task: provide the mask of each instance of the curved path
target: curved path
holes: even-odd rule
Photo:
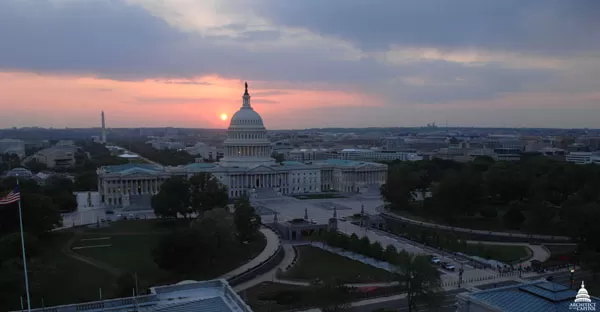
[[[272,230],[268,228],[264,227],[259,230],[264,235],[267,242],[265,247],[261,253],[256,257],[252,259],[243,265],[219,277],[226,280],[239,275],[258,266],[268,259],[272,257],[276,253],[278,249],[280,244],[280,240],[277,234]]]
[[[469,233],[481,234],[505,237],[535,238],[556,241],[570,241],[571,237],[563,236],[542,235],[534,234],[512,233],[502,232],[486,231],[443,225],[422,221],[420,221],[401,216],[391,212],[380,212],[381,215],[389,218],[403,221],[410,224],[413,224],[425,227],[432,228],[450,230],[458,232]]]

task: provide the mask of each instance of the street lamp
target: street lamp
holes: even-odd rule
[[[574,283],[574,274],[575,270],[574,267],[571,267],[570,272],[570,285],[569,287],[571,290]]]

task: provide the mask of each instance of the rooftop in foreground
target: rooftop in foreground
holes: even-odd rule
[[[193,312],[197,311],[210,312],[253,312],[236,293],[232,289],[225,280],[220,279],[200,282],[192,281],[186,281],[173,285],[154,287],[150,289],[151,293],[147,295],[135,297],[112,299],[108,300],[51,307],[47,307],[43,309],[32,309],[32,311],[39,312],[74,312],[78,311],[97,312],[103,311],[122,312],[135,310],[141,312]]]
[[[555,312],[568,311],[573,311],[570,307],[578,295],[578,291],[570,289],[567,287],[542,280],[529,283],[501,287],[470,293],[466,293],[458,295],[458,301],[459,307],[456,311],[494,311],[517,312],[523,311],[534,312],[544,312],[551,311]],[[590,300],[590,304],[595,304],[600,302],[600,298],[588,296]]]

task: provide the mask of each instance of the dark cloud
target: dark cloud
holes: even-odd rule
[[[192,102],[201,103],[212,103],[219,100],[208,98],[200,98],[178,97],[136,97],[135,100],[137,103],[146,104],[155,104],[178,103],[188,103]]]
[[[171,84],[188,85],[211,85],[211,83],[210,82],[198,81],[179,81],[165,80],[167,81],[162,81],[163,83],[167,84]]]
[[[272,82],[307,83],[323,84],[358,92],[376,90],[376,94],[389,97],[395,104],[397,99],[409,99],[416,102],[434,102],[491,97],[506,92],[524,90],[536,79],[544,81],[556,75],[548,70],[517,69],[492,66],[478,68],[450,62],[415,62],[394,66],[366,56],[349,60],[343,57],[335,45],[328,46],[319,41],[314,47],[274,45],[268,49],[254,49],[265,42],[278,39],[282,34],[278,31],[254,31],[241,24],[228,25],[223,28],[237,31],[239,36],[206,36],[176,28],[140,7],[121,1],[76,1],[60,2],[29,0],[0,0],[0,70],[35,72],[39,73],[88,75],[119,80],[155,79],[166,83],[203,84],[192,79],[204,75],[216,75],[227,78]],[[550,25],[546,34],[539,34],[540,21],[554,20],[553,8],[559,4],[550,0],[548,7],[535,11],[537,1],[529,2],[470,0],[453,2],[411,1],[369,1],[349,0],[342,5],[334,1],[276,1],[257,0],[238,3],[241,11],[249,3],[262,15],[280,24],[306,27],[319,34],[330,35],[358,43],[365,48],[379,48],[395,43],[453,48],[474,46],[531,49],[556,45],[564,49],[589,49],[599,44],[597,38],[584,42],[596,33],[590,12],[584,14],[584,5],[562,5],[566,17],[582,17],[565,24]],[[403,84],[389,85],[389,81],[397,81],[414,76],[422,76],[435,83],[421,87]],[[207,100],[171,98],[167,99],[138,99],[138,103],[159,103]],[[585,26],[580,36],[564,37],[568,30],[552,32],[560,26],[571,30]],[[471,85],[464,86],[445,83],[463,77]],[[479,1],[490,5],[486,10],[480,5]],[[253,49],[243,47],[256,42]]]
[[[276,101],[267,99],[263,99],[259,98],[257,99],[252,99],[252,103],[259,104],[276,104],[280,102]]]
[[[305,28],[317,33],[338,37],[355,43],[364,49],[373,50],[385,50],[391,45],[426,47],[435,47],[454,50],[458,49],[479,48],[504,51],[531,52],[546,54],[560,54],[587,51],[599,51],[600,45],[600,1],[594,0],[565,1],[561,0],[457,0],[453,1],[441,0],[422,0],[400,1],[376,0],[346,0],[343,5],[336,1],[309,0],[297,1],[262,0],[229,0],[278,24]]]
[[[286,95],[291,93],[286,91],[272,90],[274,91],[266,91],[252,92],[251,95],[254,96],[267,96],[282,95]]]

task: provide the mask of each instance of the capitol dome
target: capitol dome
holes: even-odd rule
[[[271,143],[267,136],[267,132],[265,128],[261,116],[250,106],[250,95],[248,91],[248,84],[245,82],[245,91],[243,95],[243,103],[241,108],[232,116],[228,130],[227,138],[224,143],[224,156],[219,163],[224,166],[241,166],[246,167],[258,165],[270,165],[274,163],[274,159],[270,157],[271,155]]]
[[[232,117],[230,122],[230,126],[257,126],[264,127],[262,119],[260,115],[255,111],[254,111],[252,107],[241,107]]]
[[[576,303],[585,302],[591,302],[590,296],[584,286],[584,282],[582,280],[582,284],[577,294],[575,300]]]

